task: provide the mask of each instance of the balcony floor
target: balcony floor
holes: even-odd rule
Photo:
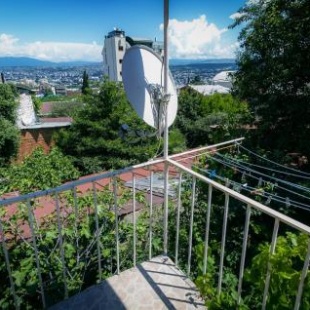
[[[167,256],[158,256],[133,268],[127,270],[104,281],[100,284],[93,286],[82,292],[62,302],[55,305],[50,309],[54,310],[75,309],[85,310],[104,309],[115,310],[122,309],[144,310],[176,309],[180,310],[199,309],[207,309],[193,282],[186,277]]]

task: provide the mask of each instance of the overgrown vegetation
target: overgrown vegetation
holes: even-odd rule
[[[0,140],[0,166],[2,166],[10,163],[11,160],[17,155],[19,144],[19,132],[15,125],[16,119],[17,97],[17,93],[15,88],[13,85],[0,83]]]

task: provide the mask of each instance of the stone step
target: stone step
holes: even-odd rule
[[[135,310],[152,310],[175,309],[179,310],[202,309],[207,309],[204,302],[192,281],[180,270],[175,265],[170,258],[163,256],[158,256],[149,261],[140,264],[117,275],[111,277],[99,284],[91,287],[84,291],[54,306],[49,309],[56,310],[72,309],[87,310],[114,310],[122,309]]]

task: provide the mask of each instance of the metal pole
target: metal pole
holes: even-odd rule
[[[168,93],[168,64],[169,66],[168,59],[168,34],[169,12],[169,0],[164,0],[164,98]],[[165,162],[164,193],[164,254],[167,255],[168,247],[168,197],[169,177],[168,164],[169,163]],[[167,160],[168,158],[168,118],[167,107],[168,101],[164,100],[163,104],[165,104],[164,110],[165,114],[164,140],[164,159]]]
[[[168,74],[169,66],[168,47],[168,35],[169,13],[169,0],[164,0],[164,96],[168,95]],[[164,158],[167,159],[168,157],[168,117],[167,108],[168,102],[165,100],[164,104],[166,105],[164,109],[165,113],[165,118],[164,137]]]

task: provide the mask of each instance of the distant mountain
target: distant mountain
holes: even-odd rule
[[[182,65],[201,64],[221,64],[225,63],[225,64],[229,63],[235,64],[236,59],[229,59],[226,58],[222,59],[171,59],[169,60],[169,64],[173,66]]]
[[[3,67],[53,67],[74,66],[83,66],[87,65],[98,64],[97,62],[79,61],[63,62],[57,62],[45,61],[37,59],[26,57],[0,57],[0,68]]]

